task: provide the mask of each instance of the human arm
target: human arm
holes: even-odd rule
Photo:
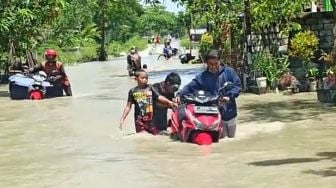
[[[119,128],[122,130],[122,127],[126,118],[128,115],[132,107],[132,102],[130,102],[128,101],[124,109],[122,116],[121,116]]]
[[[190,94],[203,88],[201,81],[200,83],[201,77],[199,74],[198,76],[196,76],[193,80],[183,87],[181,91],[180,91],[175,95],[178,97]]]
[[[127,64],[130,65],[132,64],[132,60],[130,55],[127,55]]]
[[[59,67],[59,73],[57,74],[53,74],[50,76],[49,74],[48,79],[48,81],[53,82],[57,82],[62,81],[62,79],[67,77],[64,69],[64,65],[62,64],[60,64]]]
[[[134,99],[132,94],[132,90],[130,90],[128,94],[128,100],[126,105],[123,111],[123,113],[121,117],[120,122],[119,128],[122,130],[122,127],[126,118],[128,115],[132,107],[133,102],[134,104]]]
[[[153,99],[154,101],[158,101],[161,107],[169,107],[174,108],[176,106],[175,103],[170,100],[165,96],[161,95],[161,94],[156,87],[154,87],[157,86],[158,85],[154,84],[155,86],[150,86],[152,87],[151,88],[153,92]]]
[[[138,59],[139,57],[139,62],[141,66],[141,56],[139,55]]]
[[[173,102],[166,98],[167,97],[162,96],[158,96],[158,101],[167,107],[173,108],[177,107],[176,103]]]
[[[66,77],[67,76],[65,72],[64,66],[62,63],[60,66],[59,72],[60,70],[60,74],[56,76],[55,80],[56,78],[56,82],[57,81],[61,79]]]
[[[241,89],[241,82],[239,78],[239,77],[233,68],[229,67],[227,67],[227,75],[228,81],[232,82],[233,85],[231,89],[227,92],[226,92],[225,96],[229,97],[231,100],[238,97],[240,93]]]

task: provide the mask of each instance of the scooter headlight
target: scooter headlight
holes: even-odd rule
[[[209,128],[208,130],[212,130],[217,128],[220,124],[221,123],[221,119],[217,119]]]
[[[194,117],[193,122],[198,129],[200,130],[204,130],[204,127],[202,123],[196,119]]]

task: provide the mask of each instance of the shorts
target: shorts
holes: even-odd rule
[[[143,121],[142,119],[138,119],[135,121],[135,125],[136,133],[139,133],[145,131],[151,134],[155,135],[159,134],[159,132],[157,128],[153,123],[152,121]]]

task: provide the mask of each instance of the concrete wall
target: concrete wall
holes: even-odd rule
[[[334,23],[333,16],[332,12],[308,12],[306,13],[302,13],[298,16],[297,20],[301,25],[304,30],[309,30],[314,32],[319,39],[320,42],[319,47],[325,51],[330,52],[332,48],[333,44],[333,29]],[[251,40],[254,52],[261,51],[259,50],[265,49],[274,51],[278,49],[278,50],[282,51],[288,49],[289,40],[290,40],[288,36],[282,35],[280,34],[278,25],[273,26],[268,28],[261,32],[252,32],[252,36]]]
[[[257,52],[263,50],[269,50],[273,52],[281,50],[279,51],[287,50],[288,42],[288,36],[280,34],[280,30],[278,25],[273,25],[275,26],[270,27],[259,32],[252,32],[252,37],[251,39],[253,52]]]
[[[334,22],[333,17],[333,13],[331,12],[315,12],[311,13],[304,13],[300,14],[298,19],[300,24],[302,25],[303,29],[313,31],[319,39],[320,41],[319,47],[325,51],[330,52],[332,48],[333,44],[333,36],[332,38],[333,32]]]

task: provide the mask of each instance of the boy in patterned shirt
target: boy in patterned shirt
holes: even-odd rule
[[[137,86],[129,90],[128,96],[128,100],[127,104],[124,109],[123,114],[120,121],[120,128],[121,130],[127,116],[131,109],[133,104],[135,105],[134,116],[136,132],[138,133],[143,132],[147,132],[155,135],[159,132],[156,127],[153,123],[153,104],[158,101],[171,107],[176,107],[176,104],[164,97],[159,95],[157,91],[150,85],[148,83],[148,76],[147,72],[143,70],[138,70],[135,75],[135,78],[137,82]]]

